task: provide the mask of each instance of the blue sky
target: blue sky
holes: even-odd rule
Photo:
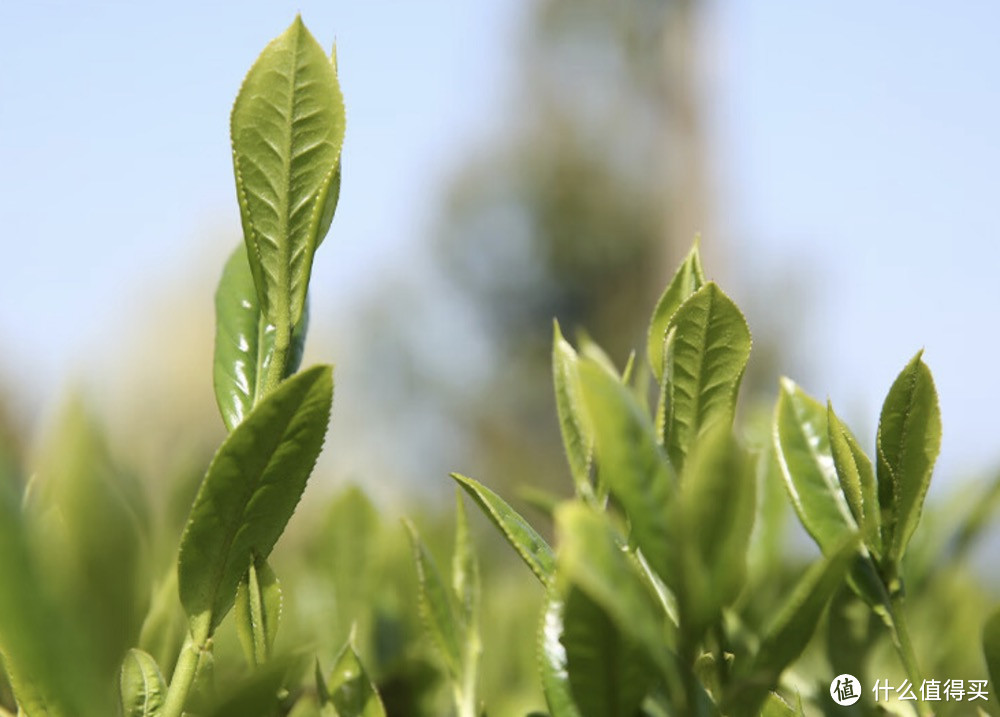
[[[258,51],[299,12],[324,46],[336,39],[348,116],[343,195],[336,222],[337,259],[317,262],[315,287],[322,305],[370,290],[382,272],[421,255],[420,239],[434,220],[443,182],[471,148],[512,121],[517,30],[527,4],[522,0],[426,1],[87,3],[42,1],[0,3],[0,210],[5,277],[0,285],[0,368],[25,400],[45,406],[81,363],[97,367],[128,331],[126,310],[152,285],[179,283],[198,265],[220,263],[238,226],[228,145],[228,112],[243,75]],[[800,334],[809,392],[834,399],[862,433],[873,434],[880,401],[896,373],[921,346],[937,380],[944,414],[943,468],[950,473],[982,470],[1000,462],[992,408],[1000,399],[996,310],[1000,303],[1000,136],[1000,45],[994,41],[1000,10],[989,3],[968,3],[935,12],[931,3],[744,3],[730,0],[709,4],[703,32],[718,240],[735,255],[728,275],[734,296],[759,290],[773,268],[797,274],[808,313]],[[777,290],[763,310],[794,311]]]

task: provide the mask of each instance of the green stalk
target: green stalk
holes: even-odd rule
[[[207,640],[196,641],[193,635],[189,633],[180,652],[161,712],[159,717],[182,717],[185,704],[189,693],[193,685],[202,654],[206,647]]]
[[[894,591],[887,605],[891,619],[893,641],[908,677],[916,691],[922,682],[921,673],[909,635],[904,613],[903,595],[901,590]],[[918,698],[915,702],[915,708],[919,717],[932,717],[933,713],[925,702]]]
[[[264,386],[263,393],[257,397],[258,400],[272,391],[279,385],[284,376],[291,340],[291,326],[286,314],[277,323],[275,327],[275,341],[273,351]]]

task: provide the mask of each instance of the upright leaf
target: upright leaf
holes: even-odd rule
[[[350,641],[340,651],[328,682],[329,698],[336,710],[337,717],[385,717],[386,712],[378,692],[368,676]]]
[[[591,494],[590,471],[593,448],[593,439],[586,423],[586,416],[580,395],[578,372],[579,359],[575,350],[562,336],[558,323],[555,322],[552,354],[553,378],[558,416],[564,445],[570,469],[576,488],[577,494],[583,496]]]
[[[474,479],[454,473],[450,476],[459,483],[500,531],[540,581],[544,584],[548,584],[554,573],[555,563],[552,549],[542,537],[531,527],[529,523],[495,493]]]
[[[251,268],[264,314],[271,323],[290,327],[298,323],[303,309],[315,249],[328,227],[339,186],[339,166],[345,126],[343,101],[333,62],[297,17],[288,29],[265,48],[245,78],[231,113],[231,131],[235,174],[245,239]]]
[[[824,407],[805,393],[789,379],[783,377],[775,413],[773,438],[776,456],[793,505],[803,525],[825,553],[841,542],[845,536],[856,531],[857,526],[841,489],[830,448],[826,411]]]
[[[478,560],[470,537],[467,516],[459,488],[456,487],[456,526],[455,547],[452,564],[452,587],[464,620],[471,627],[477,623],[480,603],[480,580]]]
[[[875,477],[871,461],[861,448],[853,434],[833,411],[832,404],[827,402],[827,418],[830,447],[840,485],[856,522],[862,529],[865,545],[876,555],[880,555],[882,550],[881,535],[881,521]]]
[[[137,649],[131,649],[127,654],[122,666],[119,684],[122,708],[124,717],[157,717],[162,707],[166,688],[164,680],[156,662],[149,654]]]
[[[207,639],[234,603],[237,587],[253,556],[266,559],[294,511],[322,447],[331,408],[333,383],[331,366],[316,366],[293,376],[264,398],[225,440],[213,460],[196,497],[181,542],[178,566],[179,593],[197,641]]]
[[[665,338],[673,316],[682,303],[705,283],[705,278],[701,263],[697,239],[655,307],[651,320],[648,332],[647,348],[649,363],[657,382],[661,381],[664,373],[663,348]]]
[[[628,389],[593,361],[580,363],[580,377],[583,397],[594,432],[599,469],[606,484],[628,513],[633,536],[652,567],[668,582],[668,558],[670,551],[667,514],[669,501],[673,490],[673,478],[667,461],[656,440],[651,422]]]
[[[552,717],[582,717],[572,695],[569,680],[566,649],[561,640],[565,605],[563,597],[557,591],[551,590],[546,600],[538,630],[537,644],[540,675],[544,695]]]
[[[666,419],[665,445],[675,469],[680,470],[688,452],[699,432],[714,421],[732,422],[739,388],[750,354],[751,336],[745,319],[739,309],[715,284],[710,282],[701,287],[678,308],[670,322],[676,329],[671,348],[670,361],[666,366],[669,401]]]
[[[418,578],[420,612],[431,640],[435,644],[452,679],[460,679],[462,674],[462,641],[463,627],[457,615],[451,593],[446,587],[433,559],[425,547],[412,523],[405,522],[410,537]]]
[[[237,589],[235,605],[237,635],[248,662],[255,667],[263,665],[270,657],[276,635],[282,608],[282,594],[280,585],[274,572],[266,560],[251,560],[247,571]]]
[[[245,418],[262,394],[264,378],[273,356],[276,327],[267,321],[261,313],[256,290],[247,257],[245,243],[236,248],[227,261],[215,295],[216,330],[213,369],[213,377],[216,399],[226,427],[230,431]],[[308,306],[293,330],[290,349],[285,371],[286,376],[296,372],[301,361],[308,321]]]
[[[934,464],[940,448],[941,434],[941,421],[937,395],[930,370],[922,360],[922,351],[915,355],[895,380],[883,404],[878,431],[878,493],[881,510],[883,536],[886,558],[896,564],[900,561],[919,520]]]

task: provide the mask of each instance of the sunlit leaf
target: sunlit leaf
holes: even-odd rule
[[[856,522],[862,529],[865,543],[871,551],[877,555],[881,554],[882,547],[881,536],[881,520],[875,476],[871,461],[861,448],[853,434],[834,412],[831,403],[827,403],[827,416],[830,447],[840,485]]]
[[[462,676],[462,629],[451,592],[446,586],[432,557],[425,547],[412,523],[405,521],[410,538],[419,582],[419,600],[421,616],[429,634],[453,679]]]
[[[386,713],[378,692],[368,676],[352,645],[348,642],[340,652],[327,684],[330,700],[335,707],[338,717],[385,717]]]
[[[648,332],[647,349],[649,364],[658,383],[662,380],[664,371],[663,350],[664,341],[672,318],[682,303],[705,283],[705,278],[701,263],[698,241],[696,240],[690,251],[681,264],[670,283],[659,300],[653,313]]]
[[[119,684],[121,701],[124,717],[157,717],[162,707],[166,688],[164,680],[156,662],[149,654],[137,649],[131,649],[126,655],[122,666]]]
[[[590,480],[590,471],[593,448],[593,438],[588,427],[580,393],[578,374],[579,357],[570,344],[564,339],[556,321],[554,328],[553,349],[552,354],[553,378],[558,416],[564,445],[570,469],[578,495],[589,495],[593,492]]]
[[[544,695],[552,717],[581,717],[581,712],[574,702],[569,682],[566,649],[561,640],[563,629],[564,598],[552,591],[546,600],[537,636],[540,675]]]

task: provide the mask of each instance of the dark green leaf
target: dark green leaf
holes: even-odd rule
[[[410,536],[419,584],[419,599],[421,615],[430,638],[437,648],[452,679],[460,679],[462,674],[462,642],[463,628],[450,592],[446,587],[432,557],[427,550],[411,522],[404,521]]]
[[[275,659],[255,671],[248,677],[236,685],[231,687],[219,698],[214,700],[211,708],[204,711],[207,717],[277,717],[279,710],[280,694],[285,688],[290,676],[300,672],[300,666],[294,661],[286,659]]]
[[[338,717],[385,717],[386,713],[378,692],[366,673],[362,664],[352,645],[349,641],[341,650],[327,684],[332,702],[336,709]]]
[[[776,456],[792,503],[803,525],[825,553],[842,542],[845,536],[857,531],[857,526],[841,489],[830,448],[825,408],[806,394],[791,379],[783,378],[774,420],[774,443]]]
[[[681,264],[670,283],[659,300],[655,309],[649,326],[647,348],[649,363],[658,383],[662,380],[664,372],[664,360],[663,347],[665,338],[674,314],[685,300],[699,289],[705,282],[699,251],[698,241],[696,240],[690,251]]]
[[[874,471],[870,460],[861,448],[854,436],[843,422],[834,413],[832,405],[829,401],[827,407],[827,417],[830,447],[840,485],[856,522],[861,528],[865,544],[876,556],[882,553],[880,512]]]
[[[502,533],[532,571],[543,584],[548,584],[554,572],[555,564],[552,550],[543,538],[515,511],[504,501],[492,491],[473,479],[454,473],[451,477],[461,485]]]
[[[878,492],[881,509],[883,540],[886,559],[898,564],[918,523],[934,464],[940,448],[941,421],[937,395],[930,370],[922,360],[922,352],[918,352],[894,381],[882,407],[878,432]]]
[[[156,662],[149,654],[137,649],[131,649],[127,654],[122,665],[120,679],[120,695],[124,717],[157,717],[162,707],[166,688],[162,675]]]
[[[282,609],[282,593],[278,579],[266,560],[251,560],[249,568],[238,586],[235,604],[235,613],[237,633],[240,643],[248,662],[252,665],[258,667],[264,664],[270,657],[277,631]]]
[[[590,471],[593,448],[593,439],[586,421],[586,414],[581,402],[578,373],[579,359],[574,349],[562,336],[558,323],[555,321],[552,358],[553,377],[557,409],[563,441],[570,469],[576,488],[577,494],[582,496],[591,495]]]
[[[715,284],[710,282],[701,287],[679,307],[670,322],[676,329],[670,352],[670,361],[665,364],[669,397],[666,414],[664,444],[676,470],[681,470],[684,460],[699,432],[714,421],[732,422],[739,388],[751,350],[751,336],[744,317],[738,308]]]
[[[552,717],[581,717],[581,712],[574,702],[570,687],[568,672],[566,649],[561,641],[563,630],[564,601],[561,596],[552,591],[546,600],[537,636],[541,682],[545,698]]]
[[[656,440],[651,422],[629,390],[618,380],[592,361],[583,361],[579,367],[582,392],[594,433],[599,470],[603,480],[628,513],[634,539],[653,568],[668,583],[668,558],[670,551],[667,515],[669,499],[673,490],[673,479],[668,462]]]
[[[245,78],[231,113],[231,132],[235,174],[242,221],[252,272],[264,314],[272,324],[294,326],[302,315],[314,252],[322,238],[321,231],[328,228],[339,187],[339,165],[345,125],[343,100],[333,63],[297,16],[289,28],[265,48]]]
[[[333,383],[331,366],[315,366],[286,380],[255,407],[222,444],[211,464],[195,500],[181,542],[178,570],[180,596],[199,644],[208,637],[233,605],[238,584],[252,558],[266,559],[294,511],[322,447],[331,408]]]

